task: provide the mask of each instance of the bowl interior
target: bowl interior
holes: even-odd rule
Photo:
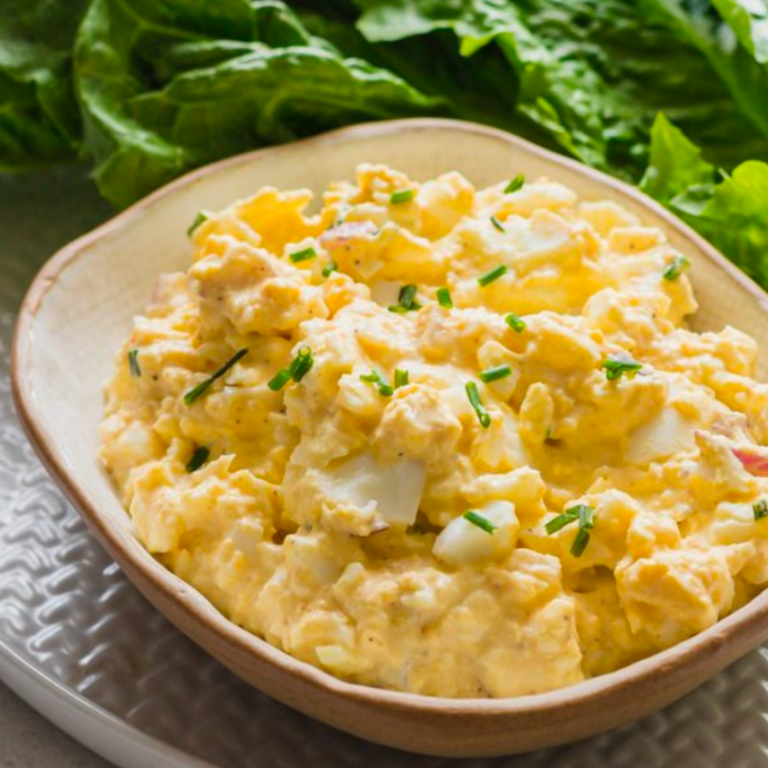
[[[544,175],[572,187],[585,199],[614,199],[637,213],[645,223],[665,228],[672,243],[693,260],[692,277],[701,307],[693,323],[699,329],[719,329],[727,323],[751,333],[763,348],[768,340],[768,304],[764,294],[734,268],[724,264],[707,246],[660,208],[623,185],[497,131],[446,121],[416,121],[360,126],[293,145],[234,158],[175,183],[64,250],[45,268],[27,299],[18,344],[17,388],[22,392],[27,417],[51,457],[98,513],[103,523],[114,530],[128,554],[147,567],[161,568],[131,535],[130,523],[110,482],[97,463],[98,441],[97,428],[102,416],[102,389],[118,348],[130,331],[131,318],[145,307],[158,274],[186,268],[191,251],[185,229],[200,209],[219,209],[268,185],[286,189],[307,187],[319,194],[329,181],[351,177],[359,162],[383,162],[422,180],[456,169],[479,187],[524,173],[530,179]],[[765,380],[768,369],[763,359],[759,375]]]

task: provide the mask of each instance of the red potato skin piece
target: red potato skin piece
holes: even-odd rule
[[[768,477],[768,456],[763,455],[740,449],[732,449],[733,453],[742,464],[747,471],[754,476],[761,477]]]

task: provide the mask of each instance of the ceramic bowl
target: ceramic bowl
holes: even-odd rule
[[[473,124],[429,119],[360,125],[296,143],[246,154],[198,170],[163,188],[56,254],[39,273],[26,297],[18,321],[14,353],[13,385],[18,411],[33,444],[49,470],[129,579],[170,621],[239,676],[276,699],[333,726],[369,740],[412,751],[449,756],[487,756],[533,750],[579,739],[635,720],[675,700],[768,638],[768,591],[706,631],[666,651],[621,670],[549,693],[499,700],[454,700],[399,693],[343,682],[284,653],[228,621],[201,594],[165,569],[140,545],[115,490],[97,462],[97,427],[102,417],[102,386],[110,371],[115,351],[129,332],[132,316],[144,309],[159,273],[186,268],[191,251],[185,229],[199,209],[219,209],[267,184],[283,188],[308,187],[319,192],[331,180],[350,177],[359,161],[384,162],[422,180],[455,169],[481,187],[523,173],[530,179],[543,175],[565,183],[587,199],[614,199],[649,223],[663,228],[674,245],[693,260],[692,277],[701,307],[694,319],[696,329],[718,329],[728,323],[752,334],[764,348],[768,339],[768,297],[700,237],[652,201],[625,184],[507,134]]]

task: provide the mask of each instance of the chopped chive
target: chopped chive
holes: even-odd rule
[[[757,521],[767,516],[768,516],[768,502],[765,500],[761,500],[754,504],[753,507],[754,519]]]
[[[403,189],[393,192],[390,196],[390,204],[396,205],[411,202],[415,195],[414,189]]]
[[[209,459],[210,451],[207,447],[198,447],[186,465],[186,469],[187,473],[191,473],[199,469]]]
[[[507,325],[515,331],[521,333],[526,327],[526,323],[518,315],[514,313],[510,313],[505,317],[505,321]]]
[[[505,194],[513,193],[521,189],[525,182],[525,176],[522,174],[518,174],[515,178],[510,181],[504,190]]]
[[[582,555],[590,539],[590,532],[594,527],[594,507],[580,504],[568,509],[563,513],[549,521],[545,526],[546,534],[551,535],[574,522],[579,521],[579,527],[570,549],[571,554],[576,558]]]
[[[311,349],[305,346],[299,349],[297,355],[291,362],[288,367],[281,370],[268,382],[268,387],[274,391],[278,391],[284,387],[291,379],[295,382],[300,382],[312,367],[314,363]]]
[[[194,218],[187,230],[187,235],[190,236],[196,231],[198,227],[210,218],[211,214],[205,211],[199,211]]]
[[[680,255],[675,257],[671,264],[664,270],[662,277],[668,281],[674,281],[691,266],[690,260],[684,256]]]
[[[579,516],[579,527],[585,529],[594,529],[594,513],[595,511],[593,507],[586,505],[579,505],[575,507],[571,510],[578,510]]]
[[[583,553],[590,540],[590,534],[588,530],[580,527],[572,543],[570,550],[571,555],[575,557],[580,557]]]
[[[471,381],[467,383],[465,388],[469,401],[473,408],[482,427],[486,429],[491,425],[491,417],[482,402],[476,383]]]
[[[403,286],[400,290],[398,300],[400,305],[410,309],[414,304],[417,291],[417,286],[414,284],[410,284]]]
[[[490,216],[490,220],[493,226],[499,231],[503,233],[507,231],[505,228],[496,216]]]
[[[291,373],[289,369],[282,369],[268,382],[268,386],[271,390],[276,392],[283,388],[291,379]]]
[[[405,386],[409,384],[409,373],[407,370],[395,369],[394,374],[394,388],[396,389]]]
[[[311,260],[316,258],[318,254],[314,248],[310,247],[290,254],[289,258],[292,263],[296,264],[305,261]]]
[[[389,311],[401,314],[411,311],[415,311],[421,308],[421,304],[416,301],[415,299],[418,288],[415,284],[408,284],[400,288],[398,298],[398,304],[388,307]]]
[[[478,282],[481,287],[485,287],[496,280],[500,278],[507,273],[508,269],[506,265],[500,265],[478,278]]]
[[[329,277],[333,272],[338,270],[338,264],[334,261],[332,261],[322,269],[322,273],[323,277]]]
[[[138,361],[138,357],[139,349],[132,349],[127,353],[129,368],[131,376],[138,378],[142,375],[140,366]]]
[[[453,308],[454,305],[452,299],[449,289],[446,287],[442,287],[437,290],[436,295],[439,305],[444,308],[448,309]]]
[[[548,535],[552,535],[566,526],[579,519],[580,515],[579,507],[573,507],[551,520],[545,525],[545,529]]]
[[[374,370],[369,374],[364,374],[360,375],[360,380],[373,384],[377,387],[379,394],[385,397],[390,397],[394,392],[393,387],[386,383],[380,373]]]
[[[630,358],[621,358],[609,356],[601,362],[601,367],[606,371],[606,380],[613,381],[619,379],[624,373],[629,378],[633,378],[637,372],[642,369],[642,364]]]
[[[485,517],[474,511],[470,510],[463,514],[463,518],[472,524],[489,534],[493,534],[498,527]]]
[[[488,383],[503,379],[511,375],[513,371],[509,365],[499,365],[481,372],[479,374],[479,379],[485,383]]]
[[[310,348],[305,346],[300,348],[296,357],[291,363],[288,369],[292,379],[296,382],[300,382],[312,367],[314,363],[312,352]]]
[[[184,401],[186,405],[190,405],[200,398],[216,380],[222,377],[238,362],[247,354],[248,349],[241,349],[225,364],[207,379],[202,382],[187,392],[184,396]]]

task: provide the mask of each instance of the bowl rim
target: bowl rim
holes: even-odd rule
[[[143,557],[137,556],[126,542],[139,543],[127,527],[114,527],[100,513],[87,488],[70,472],[39,419],[34,396],[25,373],[30,365],[33,323],[48,293],[63,272],[89,248],[103,238],[135,224],[146,210],[210,175],[255,162],[268,155],[291,152],[295,147],[321,147],[396,134],[404,135],[428,131],[448,132],[494,139],[589,178],[654,213],[756,300],[768,314],[768,294],[690,227],[638,189],[622,181],[507,132],[472,122],[439,118],[410,118],[356,124],[290,143],[246,152],[197,168],[149,194],[89,232],[62,247],[42,266],[30,285],[20,307],[16,323],[11,354],[11,391],[21,424],[42,463],[82,516],[99,541],[117,561],[126,561],[146,582],[179,608],[181,613],[235,650],[271,665],[317,689],[391,710],[407,709],[428,715],[448,714],[459,715],[480,714],[505,716],[551,714],[608,698],[627,686],[640,687],[661,671],[668,674],[704,663],[727,643],[739,643],[747,649],[759,644],[748,639],[755,631],[768,640],[768,589],[710,627],[680,643],[620,669],[555,690],[509,698],[450,698],[396,691],[345,681],[307,662],[303,662],[232,622],[193,586],[184,582],[142,548]]]

